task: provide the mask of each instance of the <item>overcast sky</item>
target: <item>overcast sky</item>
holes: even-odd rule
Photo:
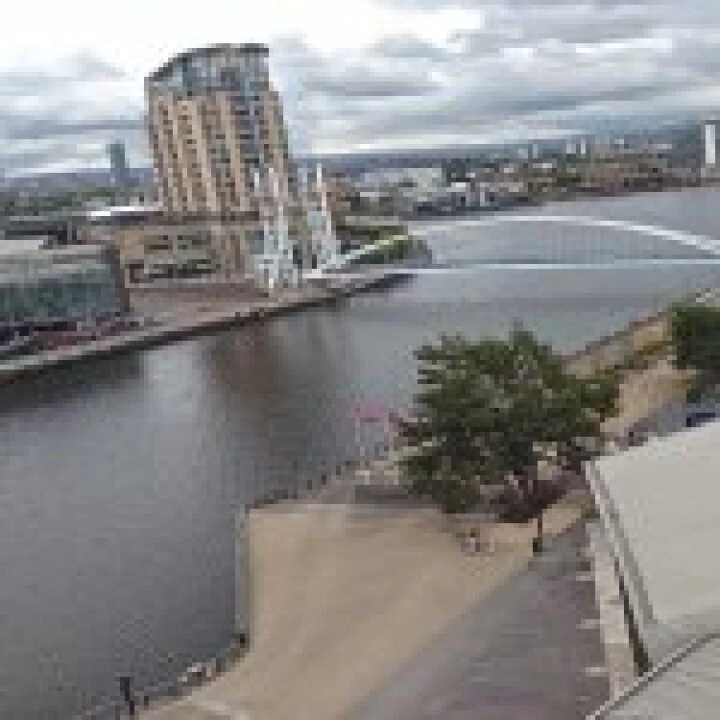
[[[8,172],[103,165],[107,141],[126,140],[133,164],[146,164],[143,77],[179,50],[220,42],[265,42],[271,46],[274,72],[282,90],[295,148],[320,152],[437,146],[547,137],[600,129],[616,124],[651,124],[679,117],[699,117],[720,108],[720,0],[353,0],[349,3],[320,0],[263,0],[256,2],[161,0],[127,0],[111,4],[84,0],[25,0],[4,5],[0,49],[0,166]]]

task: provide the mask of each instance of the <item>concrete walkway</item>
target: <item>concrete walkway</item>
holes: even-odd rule
[[[578,720],[601,705],[608,698],[608,685],[603,666],[603,649],[595,615],[594,587],[592,581],[585,577],[582,550],[585,540],[583,525],[578,524],[548,547],[543,555],[513,577],[489,597],[482,600],[427,647],[345,718],[351,720]]]
[[[529,562],[533,527],[490,525],[483,534],[493,552],[471,556],[464,555],[442,516],[432,510],[376,510],[345,505],[288,504],[250,514],[254,622],[250,653],[229,672],[175,704],[153,710],[147,716],[159,720],[205,720],[229,718],[248,720],[327,720],[344,717],[375,692],[470,609]],[[556,507],[549,512],[546,523],[549,533],[562,531],[578,516],[575,507]]]

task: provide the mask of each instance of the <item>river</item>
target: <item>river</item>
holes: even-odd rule
[[[233,511],[264,491],[287,483],[291,477],[316,475],[356,452],[357,442],[349,408],[357,399],[380,400],[399,408],[410,403],[414,384],[413,349],[442,332],[462,332],[475,337],[503,334],[517,318],[562,350],[572,350],[695,288],[720,282],[720,266],[696,262],[708,254],[665,238],[651,238],[617,229],[525,224],[435,229],[427,236],[438,260],[445,262],[558,263],[558,267],[487,267],[468,272],[422,276],[394,288],[263,324],[68,368],[0,389],[0,717],[10,720],[64,718],[117,694],[117,674],[128,672],[140,684],[157,680],[226,647],[234,626]],[[558,204],[532,212],[621,219],[720,238],[720,190],[708,189]],[[613,265],[615,260],[646,257],[675,259],[651,266]],[[562,267],[567,263],[600,263],[595,267]]]

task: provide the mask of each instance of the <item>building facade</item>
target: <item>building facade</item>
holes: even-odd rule
[[[255,44],[219,45],[188,51],[175,56],[146,79],[150,142],[152,150],[157,200],[167,215],[206,219],[214,224],[213,247],[222,271],[236,274],[251,271],[252,262],[236,242],[237,232],[231,226],[249,214],[283,206],[282,216],[288,227],[286,242],[292,245],[292,255],[302,263],[308,241],[307,228],[298,193],[297,173],[289,155],[288,138],[279,97],[270,80],[267,47]]]
[[[169,212],[222,214],[249,210],[254,192],[254,171],[272,167],[279,178],[281,191],[289,195],[295,190],[290,167],[288,141],[278,95],[270,82],[268,64],[268,49],[260,45],[249,44],[240,46],[223,45],[185,52],[172,59],[149,77],[146,82],[150,137],[159,201]]]
[[[85,221],[78,229],[80,241],[86,244],[102,244],[117,248],[120,266],[125,281],[129,286],[159,278],[179,278],[220,273],[231,261],[237,268],[252,264],[252,258],[262,254],[264,241],[262,222],[256,212],[237,213],[222,219],[205,215],[179,215],[166,213],[161,208],[147,207],[143,208],[119,208],[89,213]],[[248,269],[246,273],[234,273],[249,275],[253,273]]]
[[[124,313],[129,310],[129,302],[115,249],[105,246],[77,246],[58,248],[40,247],[31,243],[24,243],[25,247],[18,245],[0,248],[0,329],[26,329],[41,324],[77,321],[91,321]]]

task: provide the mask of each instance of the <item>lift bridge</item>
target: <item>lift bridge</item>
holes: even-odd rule
[[[428,223],[412,228],[411,233],[414,238],[448,236],[442,239],[443,254],[451,257],[455,241],[451,235],[464,227],[489,227],[508,224],[550,224],[603,229],[609,232],[621,232],[668,240],[693,250],[688,257],[646,257],[610,258],[579,262],[535,262],[458,259],[423,261],[412,260],[396,264],[363,263],[364,259],[390,247],[398,238],[392,237],[343,253],[333,227],[322,168],[318,163],[312,178],[306,167],[300,169],[300,198],[310,232],[310,249],[315,261],[313,269],[302,271],[296,266],[289,230],[285,197],[274,169],[270,168],[265,186],[256,170],[255,186],[263,227],[264,249],[258,270],[262,283],[269,289],[297,285],[305,281],[365,278],[375,275],[424,275],[478,272],[483,269],[525,269],[542,270],[565,269],[614,269],[677,265],[720,265],[720,240],[679,230],[623,220],[570,215],[532,214],[487,214]]]

